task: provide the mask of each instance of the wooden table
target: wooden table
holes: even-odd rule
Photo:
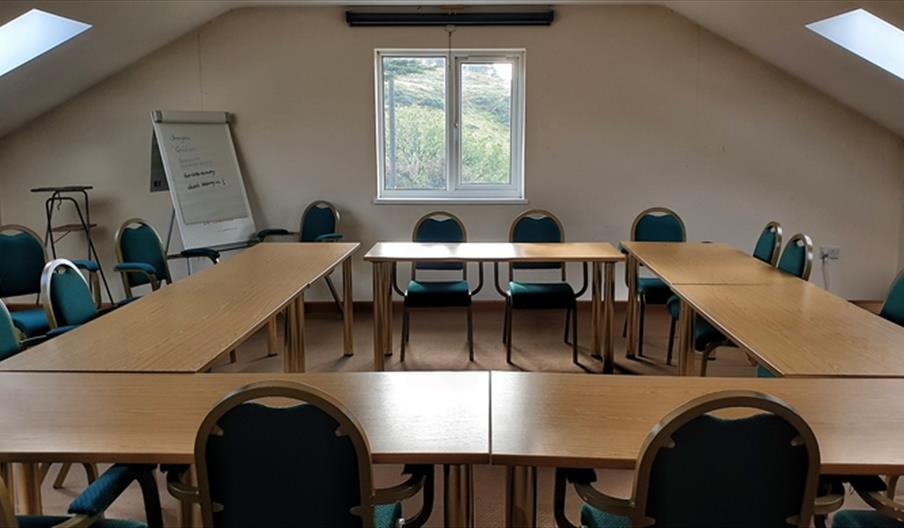
[[[276,315],[286,309],[289,322],[284,364],[287,372],[304,371],[304,290],[341,264],[343,273],[344,305],[344,351],[347,356],[353,354],[352,331],[352,289],[351,256],[358,247],[358,243],[268,243],[256,245],[221,263],[160,289],[80,327],[0,363],[0,370],[11,371],[199,372],[207,370],[224,354],[232,351],[264,325],[270,324],[271,349],[276,338]]]
[[[612,331],[612,323],[614,308],[614,264],[625,259],[623,255],[609,243],[572,242],[568,243],[448,243],[379,242],[368,251],[364,259],[373,263],[374,313],[374,368],[379,371],[384,369],[384,354],[391,352],[392,294],[392,284],[396,262],[494,262],[576,262],[591,263],[591,291],[593,340],[592,354],[598,358],[603,350],[603,372],[612,372],[614,364],[614,335]]]
[[[670,243],[625,241],[620,244],[627,251],[626,276],[628,289],[626,354],[628,358],[634,358],[639,348],[639,303],[636,291],[636,285],[640,265],[645,266],[674,290],[677,285],[688,284],[705,284],[722,285],[787,283],[796,279],[730,245],[722,243]],[[689,313],[679,319],[677,344],[682,351],[692,339],[687,327],[693,316]],[[682,363],[682,356],[679,352],[679,373],[685,374],[693,369]]]
[[[788,377],[904,377],[904,328],[863,309],[812,284],[799,280],[793,280],[777,284],[720,286],[706,285],[681,285],[674,288],[675,293],[697,313],[711,323],[741,348],[757,358],[758,362],[776,375]],[[693,365],[693,355],[684,362]]]
[[[557,467],[633,468],[644,440],[652,427],[671,410],[698,396],[723,390],[750,389],[772,394],[785,401],[798,411],[813,429],[820,446],[822,472],[828,474],[904,474],[904,399],[891,396],[904,393],[904,379],[782,379],[643,377],[571,374],[494,372],[491,377],[492,424],[491,433],[491,463],[508,466],[507,517],[511,526],[535,525],[536,466]]]
[[[470,500],[471,464],[489,463],[489,372],[341,373],[315,374],[160,374],[156,375],[105,373],[0,373],[0,400],[14,404],[0,406],[0,419],[5,431],[0,437],[0,462],[24,462],[26,502],[30,511],[40,511],[40,489],[36,480],[38,462],[100,462],[193,464],[195,432],[210,409],[229,392],[253,382],[268,380],[291,380],[316,387],[340,399],[364,427],[371,446],[374,463],[417,463],[446,465],[446,525],[465,526],[474,517]]]

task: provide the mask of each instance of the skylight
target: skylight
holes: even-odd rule
[[[92,25],[73,20],[36,9],[32,9],[0,27],[0,76],[4,75],[9,72],[84,32],[92,27]]]
[[[838,45],[904,80],[904,31],[863,9],[857,9],[839,15],[809,24],[805,27]]]

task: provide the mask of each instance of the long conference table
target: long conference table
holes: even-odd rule
[[[507,466],[506,526],[534,526],[536,519],[536,467],[632,468],[649,430],[671,410],[700,395],[725,390],[748,389],[774,395],[794,407],[812,427],[820,446],[822,472],[826,474],[904,474],[904,402],[888,395],[904,393],[904,379],[756,379],[608,376],[573,374],[472,371],[468,372],[414,372],[291,374],[157,374],[0,372],[0,400],[17,403],[0,407],[0,421],[5,427],[0,439],[0,463],[21,462],[20,500],[30,512],[40,511],[39,462],[106,462],[192,464],[194,443],[199,424],[217,401],[246,384],[268,380],[289,380],[317,387],[341,400],[364,427],[376,464],[422,463],[444,465],[445,526],[473,526],[472,465],[489,464]]]
[[[594,357],[603,357],[603,373],[612,373],[614,365],[614,342],[613,325],[614,303],[614,266],[626,258],[621,252],[609,243],[595,242],[533,243],[420,243],[413,242],[377,242],[363,257],[373,264],[374,330],[374,368],[378,371],[384,370],[384,356],[390,354],[392,349],[392,296],[396,265],[400,262],[434,262],[479,263],[481,283],[483,279],[483,262],[492,262],[496,267],[495,280],[499,263],[536,263],[541,262],[590,263],[592,269],[590,273],[592,344],[591,352]]]
[[[679,375],[695,375],[693,335],[695,314],[701,316],[775,375],[787,377],[904,377],[904,329],[814,285],[782,272],[726,244],[622,242],[627,252],[628,302],[628,329],[627,356],[633,357],[638,347],[638,305],[633,285],[642,265],[661,278],[681,300],[676,345]]]
[[[224,355],[231,352],[263,326],[268,326],[270,352],[275,353],[280,347],[275,316],[285,311],[288,323],[284,368],[286,372],[303,372],[305,368],[304,345],[304,292],[313,283],[341,266],[343,279],[344,354],[353,354],[352,327],[352,276],[351,257],[358,248],[359,243],[265,243],[256,245],[218,264],[142,297],[80,327],[21,353],[0,363],[1,371],[129,372],[190,373],[206,371]]]

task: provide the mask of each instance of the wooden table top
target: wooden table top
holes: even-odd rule
[[[819,376],[856,377],[904,377],[904,328],[899,326],[809,283],[799,280],[780,284],[722,286],[706,285],[678,285],[674,291],[735,343],[758,358],[763,365],[776,374],[799,377]]]
[[[774,395],[794,407],[812,427],[819,443],[823,472],[830,474],[901,474],[904,469],[904,399],[892,396],[904,393],[904,380],[705,378],[610,376],[571,374],[494,372],[492,376],[492,464],[503,464],[569,467],[633,468],[645,438],[653,426],[671,410],[696,397],[721,390],[750,389]]]
[[[0,363],[0,370],[17,371],[195,372],[204,371],[222,355],[235,348],[282,310],[302,291],[350,256],[358,247],[359,243],[267,243],[254,246],[225,261],[162,288],[76,329],[23,352]]]
[[[268,380],[291,380],[314,386],[338,398],[361,423],[370,442],[374,463],[487,463],[489,459],[489,372],[428,372],[288,374],[160,374],[156,375],[105,373],[0,373],[0,400],[9,404],[0,406],[0,419],[5,431],[0,437],[0,460],[28,462],[55,461],[147,463],[192,463],[196,431],[209,410],[228,393],[249,383]]]
[[[539,243],[486,243],[482,242],[454,243],[377,242],[365,255],[365,261],[386,262],[398,261],[511,262],[544,262],[548,261],[565,262],[621,262],[626,257],[610,243],[592,242]]]
[[[682,284],[755,284],[782,283],[794,278],[777,270],[771,266],[728,244],[720,243],[680,243],[638,242],[624,241],[621,245],[634,256],[642,264],[671,286]]]

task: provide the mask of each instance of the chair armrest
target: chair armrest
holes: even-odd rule
[[[845,496],[845,489],[841,477],[823,476],[820,480],[814,507],[814,515],[827,515],[841,508],[844,502]]]
[[[419,528],[423,526],[432,513],[434,498],[434,465],[405,465],[401,474],[410,476],[405,482],[392,487],[375,490],[374,499],[374,504],[392,504],[413,497],[419,493],[423,493],[422,507],[418,513],[412,517],[405,519],[403,525],[407,528]]]
[[[152,465],[129,465],[115,464],[106,471],[92,483],[70,504],[68,512],[75,515],[97,516],[102,514],[122,493],[131,483],[140,478],[142,474],[153,472],[156,466]]]
[[[54,328],[48,331],[46,335],[46,339],[50,339],[57,336],[61,335],[74,329],[78,327],[78,325],[68,325]]]
[[[151,286],[152,290],[157,290],[160,286],[160,282],[156,276],[156,269],[151,265],[146,263],[128,262],[118,263],[114,266],[114,271],[125,274],[133,273],[142,275],[147,278]]]
[[[850,477],[848,480],[863,500],[870,506],[883,515],[900,520],[904,519],[904,505],[887,496],[886,492],[887,488],[886,484],[879,476],[871,476],[867,477]]]
[[[578,494],[584,502],[596,508],[618,516],[633,517],[636,513],[633,501],[629,499],[613,497],[599,491],[591,485],[596,481],[596,472],[591,469],[556,469],[556,478],[572,484]],[[632,524],[632,526],[646,526],[653,523],[651,519],[648,524]]]
[[[200,503],[200,498],[199,490],[195,487],[189,485],[184,482],[185,477],[190,468],[189,466],[161,466],[161,470],[166,474],[167,488],[169,494],[181,502],[192,503]]]
[[[217,251],[209,248],[195,248],[181,251],[178,255],[168,255],[167,259],[178,258],[208,258],[214,264],[218,263],[221,254]]]
[[[261,230],[256,233],[255,238],[259,241],[265,241],[268,237],[275,236],[287,236],[292,235],[298,233],[293,233],[286,229],[274,228],[269,229],[265,229]]]
[[[324,242],[337,241],[343,239],[344,235],[337,233],[328,233],[326,234],[320,235],[315,238],[315,242]]]
[[[95,272],[99,270],[97,263],[91,260],[83,259],[75,259],[70,261],[77,267],[86,271],[91,272]]]

